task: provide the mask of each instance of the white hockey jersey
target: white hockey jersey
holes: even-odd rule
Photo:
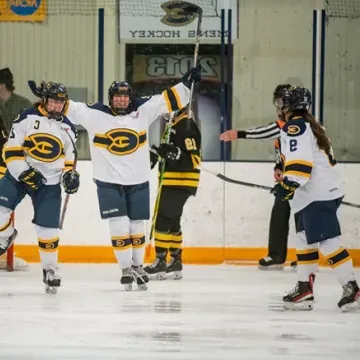
[[[46,113],[40,104],[26,110],[20,114],[14,121],[9,136],[8,140],[3,149],[3,157],[8,170],[13,177],[18,180],[20,174],[31,167],[40,172],[47,180],[46,185],[52,185],[60,183],[62,171],[72,169],[74,162],[74,149],[71,141],[69,135],[75,140],[77,132],[72,123],[65,116],[62,122],[47,118]]]
[[[101,104],[87,104],[71,101],[69,103],[67,115],[72,122],[83,126],[88,131],[94,179],[109,183],[125,185],[133,185],[150,181],[150,166],[149,147],[147,139],[147,135],[150,124],[160,116],[180,109],[187,105],[189,101],[190,90],[184,84],[180,83],[159,95],[153,96],[145,103],[129,114],[122,116],[114,114],[109,106]]]
[[[284,171],[284,175],[290,180],[299,183],[300,187],[296,190],[293,198],[290,203],[293,212],[296,213],[304,208],[312,202],[330,200],[339,198],[344,195],[343,186],[341,181],[338,167],[334,158],[333,154],[327,154],[317,146],[317,140],[312,131],[310,124],[306,122],[300,116],[292,119],[282,128],[281,135],[281,149],[283,160],[285,164]]]

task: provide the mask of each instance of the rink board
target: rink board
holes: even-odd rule
[[[258,261],[267,251],[270,213],[275,198],[267,191],[226,183],[211,174],[202,172],[197,196],[190,198],[185,207],[182,222],[182,229],[184,236],[184,261],[188,263],[216,264],[225,261]],[[109,263],[115,261],[111,246],[108,221],[101,220],[99,211],[95,185],[92,178],[92,164],[88,161],[80,161],[78,168],[81,175],[81,185],[78,193],[71,196],[66,213],[64,228],[60,233],[59,253],[61,262],[95,263],[100,262]],[[248,182],[270,186],[274,184],[272,163],[230,162],[232,163],[206,162],[202,165],[211,170],[223,173],[229,177]],[[16,240],[16,254],[30,262],[39,261],[35,228],[31,221],[33,214],[31,200],[27,197],[15,211],[15,224],[19,234]],[[343,234],[341,238],[342,245],[349,249],[353,256],[355,265],[360,266],[360,209],[341,206],[339,213]],[[360,204],[360,164],[339,164],[346,193],[345,199],[349,202]],[[151,174],[151,197],[152,209],[156,197],[157,185],[157,173],[154,169]],[[295,248],[294,220],[290,219],[289,249]],[[151,221],[147,221],[145,232],[148,240]],[[288,260],[295,260],[294,249],[289,252]]]

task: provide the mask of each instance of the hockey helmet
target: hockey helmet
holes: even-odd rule
[[[282,98],[282,109],[284,113],[291,111],[300,110],[304,110],[309,111],[312,101],[310,92],[307,88],[303,87],[294,86],[285,92]]]
[[[66,106],[68,99],[68,94],[66,89],[63,84],[59,83],[48,82],[48,83],[42,85],[42,96],[45,108],[48,114],[49,118],[52,118],[56,120],[61,121],[64,115],[66,110]],[[47,106],[49,99],[52,99],[63,102],[63,106],[61,111],[49,110]]]
[[[111,85],[108,90],[108,99],[109,105],[114,113],[118,115],[125,115],[131,113],[133,110],[133,100],[132,89],[130,85],[126,82],[125,81],[117,82],[119,81],[114,81]],[[126,107],[122,107],[114,104],[113,99],[115,95],[120,95],[127,96],[129,97],[129,101]]]

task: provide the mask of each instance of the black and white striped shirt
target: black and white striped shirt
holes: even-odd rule
[[[253,139],[276,139],[280,137],[280,131],[281,129],[277,121],[276,121],[264,126],[262,126],[242,131],[238,131],[238,138]]]

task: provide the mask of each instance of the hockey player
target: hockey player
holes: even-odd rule
[[[61,182],[66,193],[76,193],[79,186],[79,173],[73,172],[74,152],[73,144],[69,136],[76,138],[76,130],[64,114],[68,97],[67,91],[62,84],[50,83],[43,90],[42,101],[21,113],[13,122],[8,141],[4,148],[3,156],[8,168],[4,176],[0,181],[0,255],[6,252],[13,242],[17,234],[10,219],[11,214],[26,195],[31,197],[34,209],[34,216],[33,221],[37,233],[39,250],[46,292],[55,293],[60,285],[61,279],[57,273],[58,265],[59,224],[61,201]]]
[[[165,161],[159,164],[159,171],[164,165],[164,175],[155,225],[154,237],[155,243],[156,259],[153,264],[145,267],[145,271],[150,275],[158,279],[164,279],[167,273],[177,279],[182,279],[182,248],[183,236],[180,224],[184,206],[190,196],[195,196],[198,188],[200,176],[200,170],[197,169],[201,162],[201,136],[200,131],[195,121],[187,116],[187,108],[184,108],[174,116],[171,122],[171,129],[169,143],[162,142],[159,147],[152,146],[150,153],[151,163],[151,169],[155,166],[160,156]],[[166,262],[166,257],[169,250],[171,260],[167,266]]]
[[[121,283],[127,291],[131,290],[134,279],[141,290],[146,290],[146,284],[149,280],[142,267],[144,259],[145,243],[145,222],[150,216],[150,201],[149,188],[150,170],[149,149],[147,139],[147,134],[150,124],[162,115],[176,111],[186,106],[189,101],[191,83],[200,81],[200,69],[192,68],[182,78],[180,83],[158,95],[154,96],[140,107],[135,106],[131,86],[125,82],[113,82],[108,91],[109,106],[101,104],[87,104],[69,101],[68,116],[75,123],[82,125],[88,132],[91,149],[91,155],[93,164],[94,178],[96,184],[100,211],[102,219],[109,219],[111,240],[116,258],[122,271]]]
[[[275,198],[274,204],[271,213],[269,231],[268,252],[267,256],[259,260],[259,269],[278,269],[283,270],[287,255],[287,250],[289,229],[290,207],[289,203]],[[228,130],[220,135],[221,141],[232,141],[238,139],[250,139],[254,140],[267,139],[275,139],[274,142],[276,157],[276,161],[274,169],[274,178],[276,182],[281,181],[283,173],[283,163],[280,154],[280,129],[285,125],[284,115],[281,109],[276,108],[278,119],[268,125],[249,129],[244,131]],[[279,84],[275,89],[273,95],[273,100],[274,106],[280,98],[281,99],[285,91],[292,86],[289,84]],[[291,267],[296,268],[296,261],[291,263]]]
[[[273,191],[279,199],[290,201],[290,205],[296,219],[297,242],[296,246],[298,265],[297,275],[298,281],[294,289],[283,298],[285,308],[307,310],[312,309],[314,298],[312,283],[314,279],[314,272],[318,269],[319,249],[335,273],[343,289],[343,294],[338,304],[342,311],[346,311],[359,307],[360,291],[354,275],[352,260],[350,254],[340,244],[340,238],[341,232],[337,212],[344,194],[336,163],[329,138],[324,129],[308,111],[311,103],[311,96],[309,91],[302,87],[294,87],[287,91],[277,105],[284,111],[286,124],[281,131],[281,154],[286,159],[283,179],[274,187]]]

